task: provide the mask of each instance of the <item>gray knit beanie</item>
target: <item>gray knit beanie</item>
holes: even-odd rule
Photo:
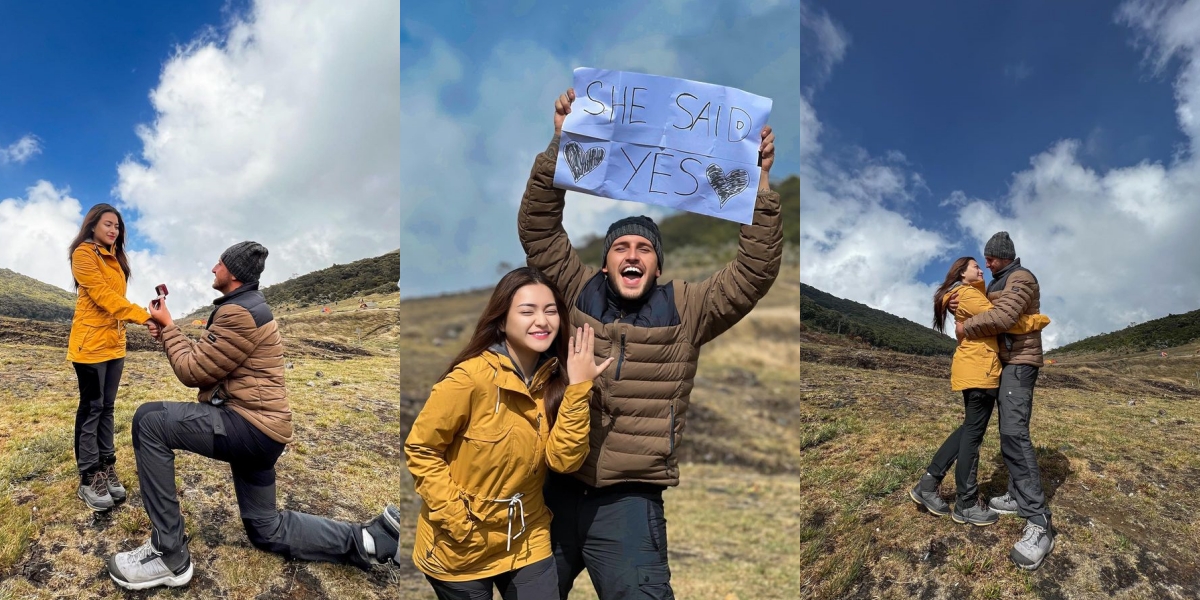
[[[645,238],[652,243],[658,260],[658,268],[662,270],[664,259],[661,247],[661,237],[658,227],[651,218],[644,216],[631,216],[619,220],[611,224],[605,237],[604,250],[602,257],[602,262],[606,262],[608,253],[615,240],[626,235],[637,235]]]
[[[1012,260],[1016,258],[1016,254],[1014,245],[1007,232],[1002,231],[993,235],[985,245],[984,253],[985,257],[991,257]]]
[[[235,278],[244,283],[257,283],[265,267],[265,261],[268,255],[268,250],[262,245],[252,241],[245,241],[232,245],[221,254],[220,260]]]

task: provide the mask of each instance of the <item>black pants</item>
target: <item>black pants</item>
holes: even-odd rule
[[[139,406],[133,418],[132,434],[142,500],[154,530],[152,538],[158,551],[172,554],[183,548],[184,526],[175,486],[174,450],[182,449],[230,464],[242,523],[252,544],[260,549],[281,554],[288,558],[353,564],[367,571],[373,562],[363,546],[362,526],[291,511],[277,511],[274,465],[284,448],[230,409],[197,402],[151,402]]]
[[[971,388],[963,391],[965,414],[963,423],[945,440],[932,459],[927,472],[940,479],[945,476],[951,465],[958,461],[955,473],[957,492],[957,505],[964,508],[976,504],[978,494],[977,477],[979,450],[997,398],[997,389]]]
[[[576,577],[586,568],[600,600],[634,599],[657,600],[673,600],[668,562],[666,526],[661,485],[621,485],[597,489],[587,486],[573,477],[552,472],[548,476],[544,491],[545,502],[554,515],[551,525],[551,540],[557,567],[559,599],[566,600]]]
[[[78,471],[85,484],[92,474],[115,462],[114,429],[114,409],[117,392],[123,370],[124,357],[100,363],[90,364],[72,363],[77,375],[80,398],[75,421],[74,436],[74,449]]]
[[[552,600],[559,595],[559,586],[554,558],[550,557],[515,570],[491,577],[478,580],[461,582],[446,582],[426,575],[435,592],[438,600],[493,600],[493,586],[499,589],[503,600]]]
[[[1029,425],[1032,414],[1033,392],[1039,372],[1038,368],[1026,365],[1004,365],[1002,372],[999,393],[999,426],[1002,456],[1009,472],[1008,491],[1018,504],[1018,516],[1026,519],[1041,514],[1050,515],[1045,503],[1036,456],[1030,436]]]

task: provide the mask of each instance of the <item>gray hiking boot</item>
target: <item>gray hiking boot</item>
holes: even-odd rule
[[[1036,515],[1027,520],[1023,533],[1022,539],[1017,542],[1010,553],[1010,557],[1019,568],[1032,571],[1040,567],[1045,558],[1054,548],[1056,534],[1052,526],[1048,515]]]
[[[999,514],[985,506],[982,507],[974,503],[970,503],[956,502],[951,516],[953,521],[962,524],[970,524],[978,526],[987,526],[996,523],[999,518]]]
[[[109,493],[105,471],[101,470],[91,475],[85,483],[81,483],[77,490],[77,495],[93,511],[102,512],[111,509],[114,505],[113,498]]]
[[[991,509],[996,512],[1002,514],[1017,514],[1018,510],[1018,504],[1011,494],[1006,492],[1003,496],[995,497],[991,498],[988,504]]]
[[[106,478],[107,489],[111,497],[114,504],[124,502],[127,495],[125,489],[118,479],[115,469],[115,464],[110,464],[105,467],[104,471]]]
[[[931,513],[937,516],[944,516],[950,513],[950,508],[940,497],[938,493],[938,487],[940,483],[940,479],[936,478],[928,473],[924,473],[918,483],[910,490],[910,498],[918,504],[922,505]]]
[[[382,513],[364,526],[364,530],[373,538],[375,550],[374,555],[376,561],[381,564],[393,561],[399,564],[400,560],[398,550],[399,536],[400,538],[399,511],[395,506],[388,504]]]
[[[131,551],[114,554],[106,561],[110,576],[119,586],[131,590],[141,590],[159,586],[177,587],[189,583],[193,574],[193,568],[186,542],[181,550],[171,555],[165,555],[154,548],[152,540],[148,540],[145,544]]]

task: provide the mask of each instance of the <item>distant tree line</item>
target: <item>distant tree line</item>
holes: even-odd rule
[[[915,355],[952,355],[956,346],[955,340],[932,329],[886,312],[871,308],[866,305],[837,297],[802,283],[801,288],[801,322],[811,330],[859,339],[873,346]]]
[[[1057,348],[1048,354],[1080,352],[1103,352],[1107,351],[1128,352],[1137,352],[1181,346],[1200,338],[1200,310],[1177,315],[1171,315],[1126,328],[1119,331],[1092,336]]]

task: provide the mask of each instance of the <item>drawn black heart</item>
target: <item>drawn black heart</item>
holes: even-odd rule
[[[721,209],[729,199],[743,191],[748,186],[748,175],[745,169],[736,169],[726,175],[721,167],[716,164],[710,164],[706,170],[707,180],[720,199]]]
[[[565,145],[565,159],[576,182],[592,171],[603,161],[605,154],[604,148],[599,146],[592,147],[585,152],[577,142],[571,141]]]

